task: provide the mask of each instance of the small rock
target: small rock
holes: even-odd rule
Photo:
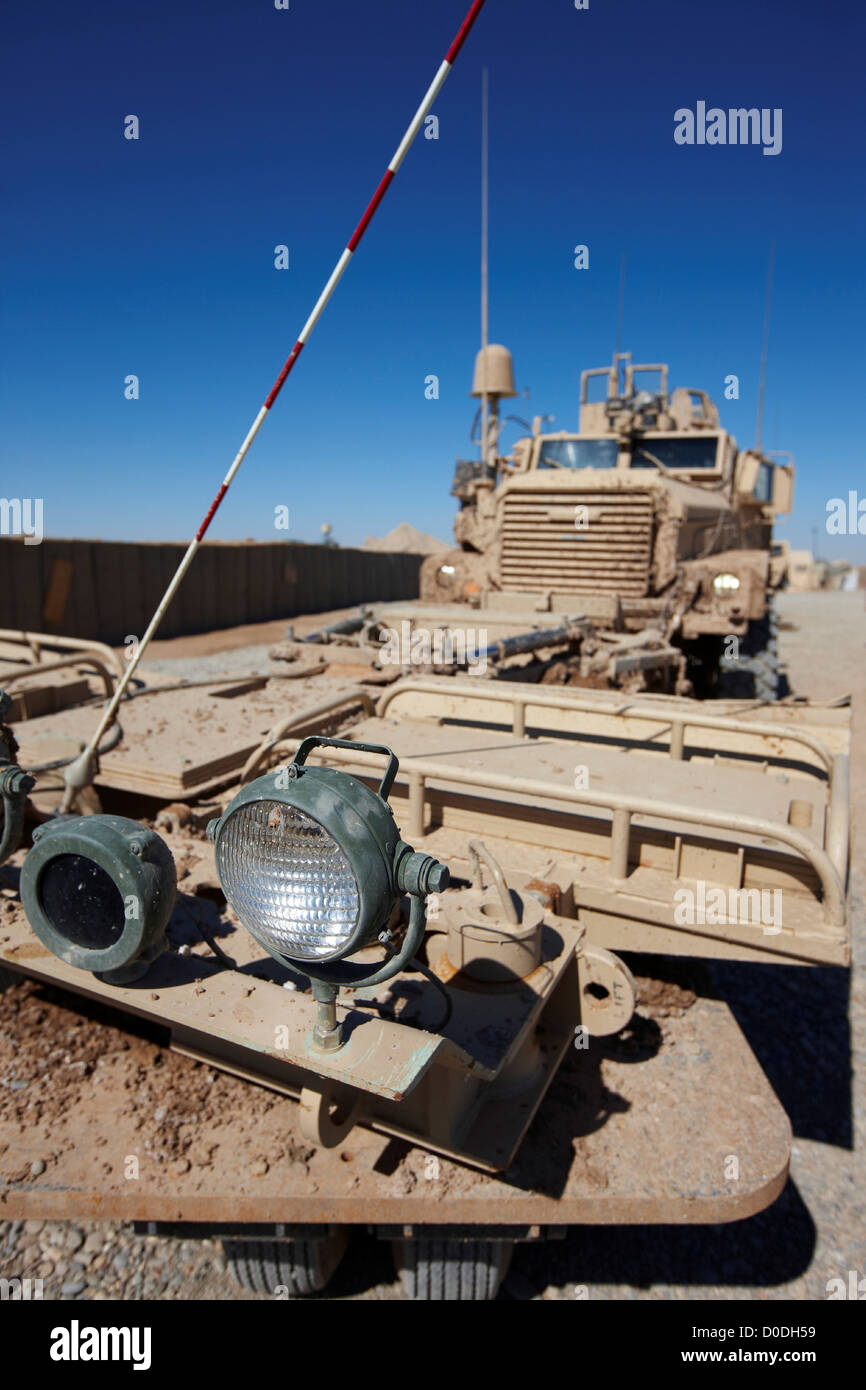
[[[269,1170],[269,1164],[265,1158],[259,1157],[252,1162],[250,1169],[251,1175],[255,1177],[261,1177],[266,1175]]]
[[[64,1282],[61,1287],[61,1295],[68,1297],[75,1297],[85,1289],[86,1285],[83,1280],[76,1280],[71,1282]]]
[[[46,1170],[47,1165],[43,1160],[39,1159],[40,1160],[34,1160],[30,1165],[30,1172],[31,1176],[36,1177],[41,1176]]]

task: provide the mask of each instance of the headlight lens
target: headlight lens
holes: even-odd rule
[[[218,874],[228,901],[241,920],[267,950],[293,959],[325,961],[342,955],[357,930],[360,908],[359,886],[352,867],[342,848],[320,823],[301,810],[280,800],[260,800],[246,803],[228,817],[220,831],[216,849]]]
[[[720,593],[738,590],[740,586],[740,580],[736,575],[729,573],[722,573],[714,577],[713,582],[713,588],[716,593]]]
[[[60,854],[47,864],[40,877],[37,890],[40,905],[52,927],[71,943],[86,950],[105,950],[119,942],[125,926],[125,904],[117,885],[107,872],[92,860],[76,854]]]

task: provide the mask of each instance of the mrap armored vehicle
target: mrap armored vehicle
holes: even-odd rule
[[[490,345],[478,354],[472,395],[484,399],[486,420],[480,461],[458,461],[452,492],[461,505],[454,524],[458,550],[429,557],[422,568],[421,601],[472,605],[501,614],[547,614],[552,633],[564,627],[573,641],[568,683],[668,690],[684,694],[777,698],[782,692],[775,650],[770,562],[773,518],[791,511],[794,466],[757,449],[741,450],[720,423],[717,407],[704,391],[680,387],[669,392],[666,364],[632,364],[630,353],[616,353],[609,367],[588,369],[581,374],[579,431],[547,432],[537,416],[530,436],[519,438],[508,458],[499,455],[499,401],[515,395],[511,355],[500,345]],[[606,377],[605,398],[589,400],[591,379]],[[582,622],[575,647],[575,619]]]

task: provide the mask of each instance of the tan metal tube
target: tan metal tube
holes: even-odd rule
[[[330,714],[345,704],[361,703],[366,714],[374,714],[374,701],[368,692],[358,689],[354,689],[322,701],[287,716],[273,727],[260,745],[250,756],[241,773],[240,780],[242,784],[248,781],[257,770],[263,758],[278,745],[293,726],[303,725],[312,719]]]
[[[102,680],[107,698],[112,696],[114,675],[107,667],[102,658],[94,653],[81,652],[47,662],[31,663],[25,669],[3,679],[3,688],[7,689],[17,681],[55,670],[77,666],[89,666],[94,668]]]
[[[34,665],[40,665],[39,653],[42,647],[50,648],[54,647],[63,650],[77,650],[93,652],[102,657],[103,661],[118,677],[122,676],[124,668],[121,658],[107,645],[97,641],[5,628],[0,630],[0,641],[6,640],[28,646],[34,657]]]
[[[473,864],[473,883],[477,877],[478,889],[483,890],[482,862],[488,867],[500,897],[504,919],[510,924],[515,926],[519,925],[518,917],[512,896],[508,888],[500,865],[486,845],[480,840],[474,839],[469,842],[468,847]]]
[[[809,748],[820,759],[829,775],[834,771],[834,756],[822,741],[807,731],[790,729],[777,725],[730,717],[676,712],[676,716],[663,709],[654,709],[651,705],[626,702],[607,710],[590,701],[560,695],[540,689],[538,695],[512,692],[505,688],[484,685],[464,697],[510,704],[521,703],[527,705],[571,710],[601,715],[626,715],[630,718],[662,724],[672,721],[682,724],[683,737],[689,728],[701,728],[750,734],[795,742]],[[415,691],[421,693],[463,695],[444,684],[421,680],[394,684],[380,696],[376,709],[377,716],[381,718],[392,701],[403,692]]]
[[[683,822],[693,826],[695,822],[695,806],[625,794],[553,786],[541,780],[495,774],[475,768],[469,770],[431,760],[412,758],[411,776],[469,786],[475,789],[502,791],[513,797],[515,793],[602,809],[627,812],[632,819],[636,815]],[[718,829],[736,837],[744,834],[772,840],[788,847],[808,862],[814,870],[821,884],[823,900],[831,925],[841,926],[844,922],[844,888],[837,869],[827,852],[801,831],[787,824],[779,824],[745,814],[717,812],[708,808],[701,810],[701,831]],[[377,756],[354,750],[323,749],[327,759],[367,766],[377,766]]]
[[[836,869],[843,884],[846,882],[848,869],[850,820],[849,813],[849,760],[847,755],[842,754],[835,757],[833,772],[830,785],[830,797],[826,823],[825,840],[825,848]]]

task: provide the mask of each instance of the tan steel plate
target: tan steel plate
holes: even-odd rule
[[[233,699],[225,685],[157,693],[123,703],[118,716],[125,735],[119,747],[102,758],[96,783],[168,800],[183,799],[231,779],[277,721],[343,689],[353,688],[353,679],[337,675],[327,686],[313,678],[291,681],[272,680],[262,689],[250,691],[240,679]],[[85,742],[92,734],[99,710],[86,706],[28,720],[15,727],[22,767],[39,761],[39,735],[75,734]]]
[[[46,1115],[45,1098],[60,1081],[63,1045],[53,1065],[18,1091],[0,1087],[0,1217],[218,1222],[475,1223],[503,1224],[662,1223],[720,1222],[752,1215],[772,1202],[785,1184],[790,1148],[790,1124],[725,1003],[701,998],[679,1018],[665,1019],[656,1054],[627,1036],[592,1043],[589,1053],[570,1050],[510,1170],[496,1178],[363,1129],[354,1130],[342,1151],[313,1150],[299,1135],[296,1102],[226,1075],[208,1087],[208,1069],[123,1031],[124,1023],[101,1025],[101,1051],[93,1064],[62,1070],[63,1105]],[[180,1166],[165,1149],[165,1114],[195,1085],[203,1096],[182,1119],[193,1142]],[[79,1005],[73,997],[40,992],[39,1004],[50,1015],[41,1026],[59,1038],[73,1024]],[[30,1176],[30,1165],[38,1159],[47,1165],[40,1177]],[[739,1176],[728,1180],[731,1155],[738,1159]],[[130,1156],[138,1160],[138,1177],[128,1176]]]

